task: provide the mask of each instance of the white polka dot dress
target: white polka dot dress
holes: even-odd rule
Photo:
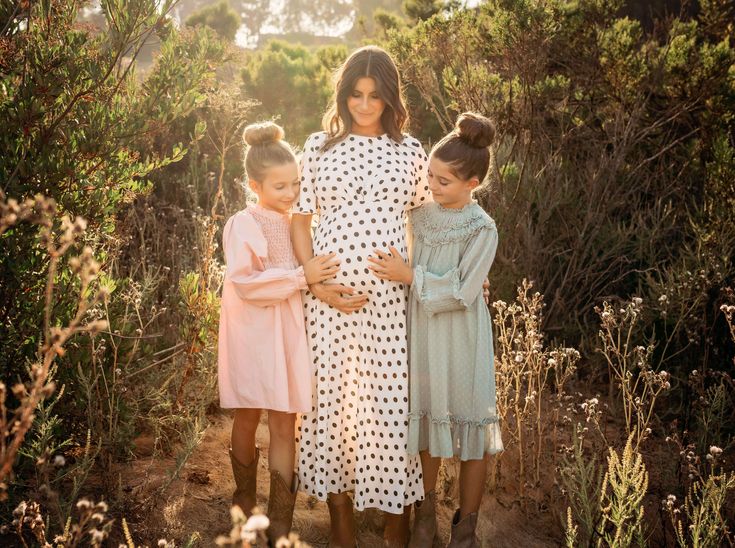
[[[335,281],[370,295],[367,306],[353,314],[343,314],[306,292],[305,307],[307,338],[315,370],[312,411],[301,418],[299,441],[298,471],[303,490],[324,501],[329,493],[354,491],[354,505],[359,510],[372,507],[391,513],[401,513],[404,506],[424,498],[419,457],[407,455],[408,381],[406,318],[406,290],[402,284],[378,279],[369,271],[367,257],[375,250],[394,246],[406,257],[405,211],[430,199],[426,178],[427,158],[419,142],[408,135],[399,144],[386,135],[375,137],[350,135],[326,151],[320,151],[327,134],[320,132],[310,136],[306,143],[301,164],[301,194],[294,213],[318,214],[318,221],[313,238],[314,254],[335,252],[341,260],[341,271]]]

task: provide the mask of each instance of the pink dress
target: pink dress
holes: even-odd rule
[[[233,215],[225,225],[223,240],[226,268],[222,293],[219,333],[218,372],[220,403],[222,408],[257,408],[288,412],[305,412],[311,410],[311,384],[312,370],[308,352],[300,290],[307,288],[302,266],[297,265],[289,234],[289,216],[256,205]]]

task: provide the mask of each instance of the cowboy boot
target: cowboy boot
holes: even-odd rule
[[[355,525],[354,521],[352,500],[348,496],[336,503],[332,498],[328,496],[327,503],[330,515],[330,527],[329,548],[355,548],[356,544]]]
[[[430,548],[433,544],[437,534],[436,509],[435,503],[436,499],[435,491],[432,490],[427,493],[423,501],[415,503],[415,511],[413,527],[408,548]]]
[[[480,548],[480,544],[475,532],[477,522],[478,514],[474,513],[467,515],[464,519],[460,520],[460,510],[457,510],[454,515],[451,527],[451,534],[450,541],[446,548]]]
[[[230,455],[234,477],[236,485],[236,489],[233,494],[232,505],[236,505],[240,507],[244,514],[249,517],[256,504],[257,470],[259,459],[259,448],[256,447],[254,459],[247,465],[242,464],[234,455],[230,447]]]
[[[295,474],[292,483],[292,488],[289,488],[281,475],[276,470],[271,470],[270,475],[270,490],[267,513],[270,523],[267,533],[270,546],[275,546],[278,539],[282,537],[288,537],[291,530],[298,483],[298,480]]]
[[[385,523],[383,537],[383,546],[386,548],[404,548],[407,544],[409,534],[410,506],[406,506],[403,513],[398,515],[386,513],[384,519]]]

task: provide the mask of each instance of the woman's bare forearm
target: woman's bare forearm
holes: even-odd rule
[[[295,256],[299,264],[303,265],[314,256],[313,251],[313,246],[311,228],[312,215],[293,214],[291,221],[291,238]]]

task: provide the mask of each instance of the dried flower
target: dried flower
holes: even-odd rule
[[[250,531],[262,531],[266,530],[269,526],[270,522],[267,516],[263,514],[253,514],[247,521],[244,526],[244,529]]]

